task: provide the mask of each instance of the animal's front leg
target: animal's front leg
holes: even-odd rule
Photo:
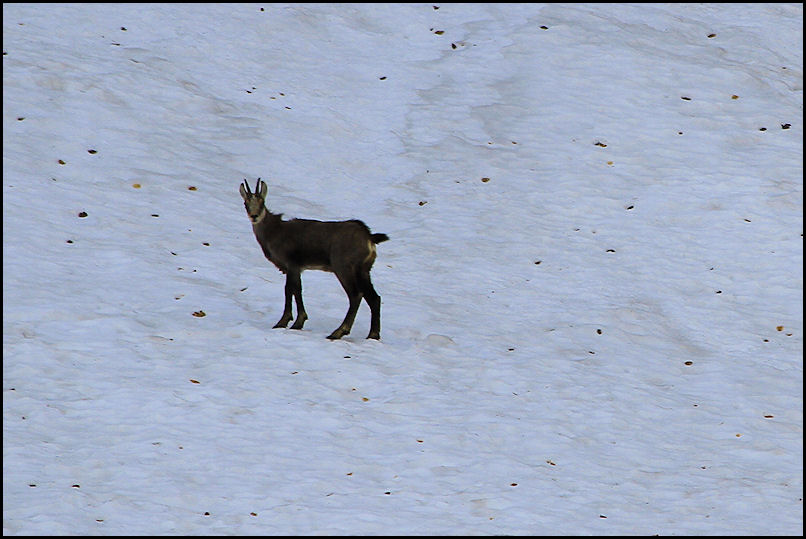
[[[283,314],[280,320],[275,324],[274,328],[286,328],[288,323],[292,318],[292,300],[294,293],[293,283],[290,272],[287,276],[285,287],[285,301]]]
[[[291,329],[300,330],[302,329],[305,322],[308,318],[303,302],[302,295],[301,272],[297,271],[292,272],[290,271],[288,275],[288,281],[293,283],[292,289],[294,298],[295,298],[297,309],[297,317]]]

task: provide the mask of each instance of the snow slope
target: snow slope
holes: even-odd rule
[[[557,4],[37,5],[3,4],[3,534],[151,535],[253,534],[802,535],[803,259],[802,4],[561,5]],[[351,335],[336,343],[324,339],[343,318],[348,301],[333,275],[309,270],[302,276],[309,319],[303,331],[271,330],[282,310],[283,276],[262,257],[238,193],[239,182],[260,177],[268,183],[270,207],[290,217],[361,220],[392,239],[380,245],[372,279],[383,298],[382,341],[368,341],[369,312],[363,305]]]

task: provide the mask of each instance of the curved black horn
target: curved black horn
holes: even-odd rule
[[[255,192],[256,194],[259,193],[260,189],[261,178],[259,177],[256,181],[256,185]]]
[[[244,181],[243,183],[245,187],[247,194],[252,195],[252,193],[248,184],[248,182],[244,177]]]

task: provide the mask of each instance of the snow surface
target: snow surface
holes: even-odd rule
[[[561,5],[557,4],[37,5],[3,4],[3,534],[363,534],[802,535],[803,255],[802,4]],[[341,322],[348,302],[333,274],[311,271],[302,275],[309,319],[303,331],[270,329],[281,315],[284,277],[261,255],[237,190],[240,181],[261,177],[269,184],[269,206],[289,217],[361,220],[392,239],[380,245],[372,279],[383,298],[382,341],[365,340],[370,314],[363,304],[351,335],[335,343],[324,338]]]

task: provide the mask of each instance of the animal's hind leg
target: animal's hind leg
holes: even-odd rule
[[[373,287],[370,276],[369,271],[359,273],[358,280],[358,285],[361,292],[371,311],[371,318],[370,331],[367,338],[380,339],[380,313],[381,299]]]
[[[356,281],[350,273],[336,273],[338,278],[349,298],[349,307],[344,319],[340,326],[329,335],[328,339],[334,340],[339,339],[345,335],[349,334],[355,319],[362,297],[362,295],[358,288]]]

